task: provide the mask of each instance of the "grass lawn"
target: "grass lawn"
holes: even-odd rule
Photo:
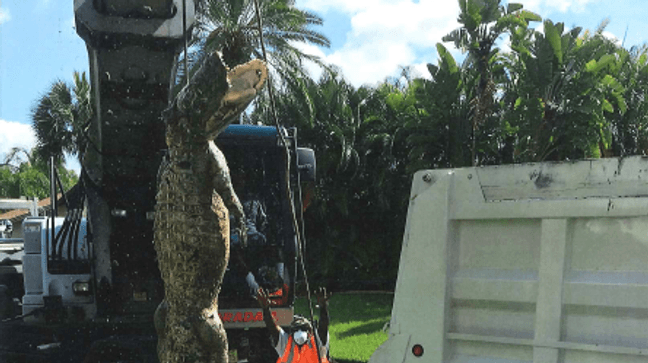
[[[329,331],[330,337],[331,356],[340,363],[349,362],[367,362],[373,353],[388,337],[387,332],[383,332],[383,328],[390,319],[393,298],[393,294],[373,293],[354,293],[352,294],[333,294],[329,303],[330,325]],[[308,317],[309,313],[306,298],[297,298],[295,305],[296,314],[301,314]],[[313,309],[317,318],[320,309]]]

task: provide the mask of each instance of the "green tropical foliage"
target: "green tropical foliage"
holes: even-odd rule
[[[387,286],[394,281],[404,226],[410,183],[413,172],[427,168],[447,168],[520,162],[640,155],[648,153],[648,104],[645,96],[648,90],[648,47],[626,49],[603,35],[606,22],[591,32],[544,19],[542,31],[532,29],[530,24],[543,20],[539,16],[525,10],[518,4],[503,5],[498,0],[460,0],[459,28],[443,38],[468,55],[458,62],[444,44],[437,44],[438,61],[428,64],[429,76],[424,78],[405,77],[406,82],[390,79],[375,87],[354,88],[345,81],[341,73],[329,74],[318,81],[296,78],[290,80],[296,87],[284,87],[277,98],[277,111],[284,125],[299,127],[300,143],[315,149],[318,160],[318,189],[316,198],[306,216],[306,226],[310,242],[311,270],[319,272],[313,276],[333,286],[351,286],[359,280],[369,287]],[[269,123],[269,106],[266,101],[258,104],[251,116],[253,122]],[[510,52],[498,49],[505,38]]]
[[[611,124],[607,114],[617,112],[622,115],[627,109],[624,95],[625,89],[610,70],[619,63],[616,46],[602,36],[602,27],[592,36],[580,36],[580,27],[566,32],[562,23],[553,24],[549,19],[544,24],[544,33],[534,32],[531,40],[526,36],[512,38],[514,52],[509,58],[510,79],[507,97],[511,106],[506,115],[508,124],[516,130],[517,143],[514,160],[523,161],[560,160],[602,156],[611,148]]]
[[[49,165],[47,161],[41,158],[34,148],[31,152],[21,148],[13,148],[6,156],[3,164],[0,164],[0,198],[16,198],[25,197],[43,199],[49,197],[50,193],[49,170]],[[68,190],[77,183],[78,177],[74,171],[65,169],[62,162],[58,162],[56,167],[64,189]]]
[[[458,65],[447,49],[441,44],[437,44],[437,51],[440,57],[436,65],[428,64],[428,70],[432,79],[416,79],[413,85],[417,105],[422,111],[419,116],[408,121],[405,125],[408,136],[408,145],[410,146],[408,171],[412,172],[423,168],[469,166],[474,160],[471,150],[473,146],[473,126],[470,122],[471,116],[471,103],[475,91],[476,73],[469,66],[469,61],[465,61],[462,65]]]
[[[86,77],[85,73],[74,72],[73,77],[74,82],[72,87],[62,80],[55,81],[48,90],[37,101],[31,112],[32,126],[37,139],[37,146],[35,152],[42,158],[46,160],[51,156],[62,161],[64,153],[76,154],[81,159],[87,146],[87,139],[85,134],[93,114],[91,99],[90,84]]]
[[[81,160],[88,145],[85,133],[93,114],[91,99],[90,84],[84,73],[74,72],[72,86],[61,80],[55,81],[44,94],[39,97],[31,111],[32,127],[36,136],[36,147],[29,151],[15,147],[6,157],[6,161],[0,165],[0,196],[15,198],[24,196],[42,199],[50,196],[49,161],[52,156],[65,191],[69,189],[78,182],[78,177],[74,171],[66,169],[64,165],[64,157],[66,153],[77,156]]]
[[[605,146],[609,149],[611,148],[612,154],[617,156],[636,155],[646,155],[648,151],[648,104],[645,99],[648,92],[648,49],[645,45],[641,47],[633,47],[629,50],[617,49],[617,60],[610,68],[619,84],[624,86],[623,99],[626,105],[625,110],[619,106],[611,112],[606,113],[606,117],[609,122],[612,143]]]

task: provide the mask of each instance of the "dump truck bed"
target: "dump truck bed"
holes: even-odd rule
[[[632,158],[419,171],[414,177],[388,339],[372,356],[371,363],[403,362],[504,363],[531,362],[535,363],[648,362],[648,158]]]

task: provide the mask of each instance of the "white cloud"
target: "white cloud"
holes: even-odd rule
[[[520,0],[519,3],[523,4],[525,9],[536,12],[543,16],[554,11],[558,11],[562,13],[571,12],[583,12],[588,4],[596,2],[600,0]]]
[[[353,1],[343,0],[302,0],[299,7],[307,8],[317,12],[325,12],[332,9],[346,13],[354,13],[372,7],[378,2],[383,2],[383,0],[357,0]]]
[[[0,8],[0,24],[2,24],[10,20],[11,20],[11,16],[10,12],[8,8]]]
[[[499,41],[496,45],[500,50],[501,52],[505,53],[509,53],[511,52],[510,43],[510,35],[508,34],[504,34],[506,35],[501,36]]]
[[[346,13],[350,16],[351,29],[347,35],[347,42],[340,48],[323,58],[325,62],[335,64],[341,68],[345,77],[354,85],[373,84],[382,81],[388,76],[396,74],[400,66],[405,66],[420,62],[416,53],[425,53],[431,60],[435,51],[434,46],[446,34],[457,27],[456,19],[459,9],[457,3],[453,1],[440,2],[433,0],[420,0],[417,4],[410,0],[361,0],[355,1],[331,0],[306,0],[299,6],[318,12],[325,12],[332,9]]]
[[[325,60],[326,57],[322,49],[314,45],[296,42],[292,44],[304,53],[319,57],[320,59]],[[305,61],[304,64],[306,69],[313,79],[318,80],[322,73],[322,69],[316,64],[310,61]]]
[[[0,162],[3,162],[8,152],[14,147],[20,147],[29,150],[35,146],[36,140],[34,133],[30,125],[17,122],[9,121],[0,119]]]
[[[443,2],[437,1],[433,1],[421,0],[416,4],[409,0],[396,0],[392,1],[380,0],[357,0],[353,1],[343,0],[301,0],[299,6],[318,12],[326,12],[330,10],[334,10],[353,15],[364,12],[368,9],[375,8],[380,8],[386,4],[391,4],[395,6],[407,8],[409,5],[418,5],[421,3],[429,3],[433,8],[434,12],[438,11],[443,13],[448,8],[456,9],[452,14],[453,19],[457,18],[458,12],[457,1],[448,0]],[[520,3],[528,10],[544,13],[555,11],[563,12],[582,12],[588,4],[598,2],[601,0],[518,0],[513,2]]]
[[[341,68],[345,77],[354,85],[373,84],[383,81],[386,77],[397,74],[399,66],[416,65],[415,69],[422,69],[425,63],[437,63],[435,44],[441,41],[442,37],[460,26],[457,22],[459,9],[457,1],[416,0],[300,0],[297,6],[322,14],[332,11],[349,15],[351,28],[346,35],[346,43],[325,56],[319,50],[310,54],[320,54],[325,62],[337,65]],[[543,16],[557,12],[581,12],[590,4],[601,0],[517,0],[528,10],[533,11]],[[462,57],[450,43],[445,46],[456,56]],[[505,52],[509,46],[500,42]]]
[[[428,62],[422,62],[424,63],[419,63],[411,65],[412,69],[412,76],[415,78],[423,78],[431,80],[432,78],[430,73],[427,67]]]
[[[621,46],[622,45],[622,41],[614,34],[611,32],[607,31],[603,31],[602,35],[606,38],[610,40],[616,44],[617,46]]]

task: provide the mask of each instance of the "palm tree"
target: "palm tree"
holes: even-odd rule
[[[63,159],[64,152],[76,155],[81,159],[88,145],[85,133],[93,114],[91,99],[90,85],[84,73],[75,72],[73,73],[74,83],[72,89],[65,81],[59,80],[55,81],[47,92],[41,96],[31,111],[32,127],[35,132],[37,140],[36,153],[45,160],[52,156],[59,160]]]
[[[353,86],[345,82],[341,77],[334,73],[325,73],[318,82],[303,80],[308,100],[301,100],[302,92],[284,92],[286,102],[290,102],[289,107],[297,110],[290,112],[292,118],[286,121],[292,125],[300,127],[300,140],[313,148],[318,156],[318,168],[320,172],[318,193],[325,202],[319,204],[324,207],[330,202],[329,206],[333,205],[345,216],[348,212],[348,201],[345,190],[357,174],[359,167],[360,157],[356,148],[359,123],[352,100],[356,92]],[[310,104],[312,108],[304,109],[303,102]],[[304,113],[312,117],[303,117]]]
[[[194,64],[211,51],[219,51],[225,64],[230,68],[254,59],[264,59],[259,30],[259,22],[256,15],[255,3],[258,3],[263,31],[264,45],[266,49],[269,66],[283,82],[295,76],[308,77],[302,62],[307,60],[319,65],[324,66],[318,57],[303,52],[298,45],[302,43],[326,47],[330,47],[330,41],[322,34],[311,28],[323,24],[323,19],[315,14],[295,8],[295,0],[205,0],[198,9],[197,20],[193,45],[194,53],[189,55],[188,61]]]
[[[443,41],[453,41],[456,47],[469,54],[469,60],[476,66],[479,76],[474,97],[471,101],[473,109],[472,116],[472,126],[473,130],[472,143],[472,157],[473,165],[477,165],[477,131],[490,115],[494,102],[494,96],[496,92],[496,86],[493,80],[492,68],[493,62],[498,51],[494,46],[496,41],[506,32],[520,27],[527,28],[528,22],[541,20],[539,15],[522,9],[523,5],[515,3],[510,3],[505,7],[501,4],[501,0],[458,0],[461,12],[457,20],[462,26],[443,37]]]

